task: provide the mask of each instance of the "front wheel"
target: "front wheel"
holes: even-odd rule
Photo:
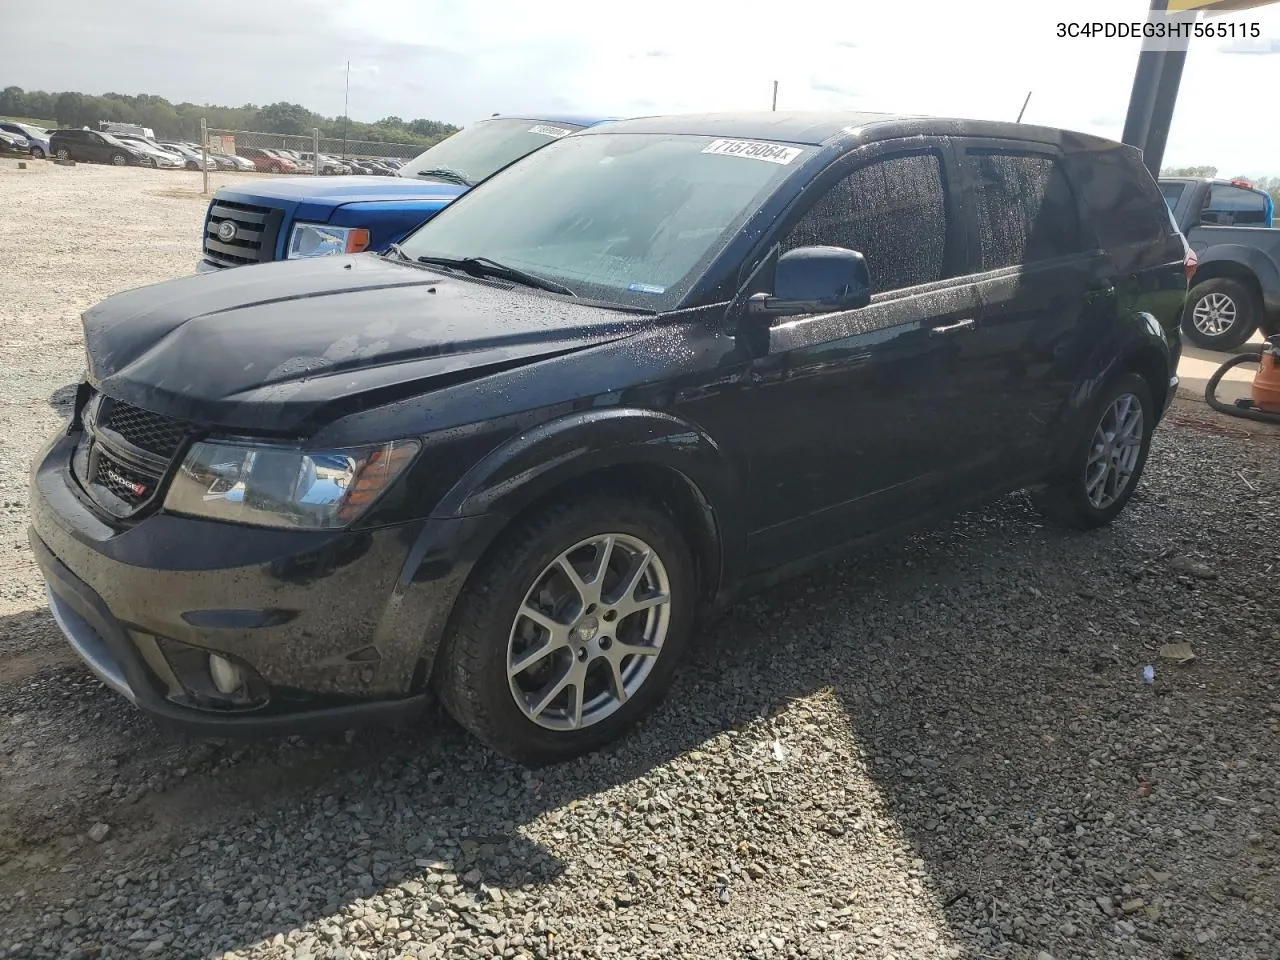
[[[68,161],[71,159],[69,151],[67,148],[60,148],[56,151],[56,155],[59,160]]]
[[[30,154],[33,159],[46,159],[46,153],[43,148],[36,146],[31,147]]]
[[[128,165],[128,159],[125,155],[117,153],[111,156],[111,164],[118,166]]]
[[[1157,417],[1149,385],[1140,375],[1128,373],[1113,381],[1095,402],[1090,415],[1084,419],[1060,472],[1045,487],[1032,491],[1033,501],[1047,518],[1063,526],[1078,529],[1093,529],[1110,523],[1125,507],[1140,480],[1146,461]]]
[[[1194,286],[1188,295],[1182,325],[1183,331],[1191,342],[1203,348],[1218,351],[1231,351],[1248,340],[1257,328],[1261,319],[1262,307],[1255,293],[1243,283],[1231,278],[1220,277],[1207,280]]]
[[[664,510],[645,501],[607,494],[555,504],[515,528],[476,570],[456,608],[438,658],[434,683],[446,708],[459,723],[493,749],[521,763],[536,765],[563,760],[599,747],[618,736],[657,702],[672,680],[692,626],[696,588],[693,560],[679,528]]]

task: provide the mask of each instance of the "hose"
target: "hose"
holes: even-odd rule
[[[1260,346],[1257,350],[1236,355],[1223,363],[1207,382],[1205,390],[1205,400],[1210,407],[1219,412],[1229,415],[1272,424],[1280,424],[1280,413],[1271,413],[1255,409],[1250,406],[1240,406],[1222,402],[1216,396],[1216,389],[1222,378],[1230,369],[1245,363],[1261,363],[1263,350]]]

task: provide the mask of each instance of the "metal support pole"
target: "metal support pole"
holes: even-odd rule
[[[200,122],[201,140],[202,173],[203,181],[202,193],[207,195],[209,191],[208,178],[208,141],[207,122],[205,118],[201,118]]]
[[[313,144],[313,175],[318,176],[321,174],[321,167],[319,151],[319,132],[318,128],[313,128],[313,134],[312,138]]]
[[[1144,163],[1154,177],[1158,178],[1171,123],[1187,50],[1159,50],[1154,44],[1145,40],[1136,69],[1122,140],[1142,150]],[[1168,9],[1168,0],[1151,0],[1150,12],[1164,14]],[[1180,15],[1184,19],[1194,19],[1195,13]]]
[[[771,110],[776,112],[777,96],[779,83],[776,79],[773,83],[773,93]]]

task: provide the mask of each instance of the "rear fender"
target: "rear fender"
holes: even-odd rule
[[[1126,372],[1139,372],[1148,380],[1158,413],[1162,416],[1174,387],[1171,381],[1176,374],[1180,346],[1151,313],[1135,311],[1113,327],[1108,337],[1093,346],[1056,425],[1055,434],[1065,441],[1055,453],[1059,466],[1071,452],[1071,444],[1078,436],[1078,430],[1107,385]]]

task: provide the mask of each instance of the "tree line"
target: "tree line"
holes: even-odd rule
[[[1162,177],[1215,178],[1219,176],[1219,168],[1208,165],[1176,167],[1164,168],[1161,172]],[[1227,179],[1239,179],[1248,181],[1257,188],[1270,194],[1280,209],[1280,177],[1272,176],[1267,176],[1256,178],[1243,175],[1238,175]]]
[[[299,104],[280,102],[260,106],[253,104],[235,107],[168,102],[165,98],[146,94],[134,96],[116,93],[95,95],[72,91],[26,91],[14,85],[0,90],[0,115],[55,124],[59,127],[97,127],[100,121],[126,122],[150,128],[165,139],[199,140],[201,118],[206,119],[209,128],[305,135],[319,127],[321,137],[379,141],[428,146],[443,139],[458,129],[450,124],[423,118],[407,120],[392,115],[372,123],[358,122],[345,117],[324,117]]]

